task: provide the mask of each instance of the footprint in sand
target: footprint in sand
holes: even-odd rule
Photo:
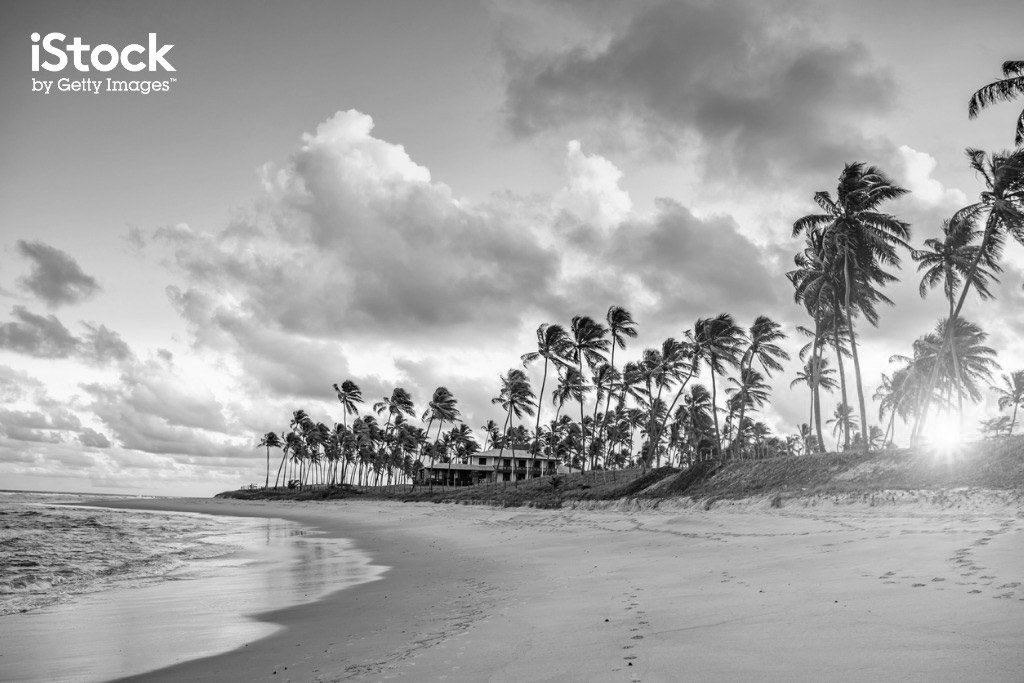
[[[915,583],[911,585],[913,586],[911,587],[923,587],[927,584],[919,583]]]
[[[940,577],[936,577],[931,580],[933,582],[941,582],[945,581],[945,579]]]
[[[977,589],[974,589],[967,592],[970,594],[979,594],[983,591]]]

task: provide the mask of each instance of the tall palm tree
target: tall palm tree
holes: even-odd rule
[[[504,445],[508,440],[509,430],[512,425],[513,418],[520,418],[524,413],[530,416],[534,415],[534,401],[535,395],[530,386],[529,379],[522,370],[512,368],[501,379],[501,388],[498,396],[492,399],[492,404],[500,405],[507,413],[504,429],[504,437],[502,447],[499,453],[499,458],[503,457]]]
[[[615,348],[626,349],[626,340],[636,338],[638,334],[637,325],[629,311],[621,306],[613,305],[606,311],[606,321],[611,341],[609,365],[615,371]],[[606,397],[604,414],[598,434],[598,439],[603,439],[604,431],[606,427],[612,392],[608,391]]]
[[[414,404],[408,391],[401,387],[396,387],[393,391],[390,397],[385,396],[373,405],[373,410],[379,415],[386,412],[388,415],[384,430],[385,434],[389,433],[393,420],[398,416],[406,416],[411,417],[415,415],[415,411]]]
[[[744,367],[740,372],[740,379],[729,378],[729,382],[733,385],[725,390],[734,403],[738,418],[736,425],[736,437],[733,441],[739,444],[740,453],[742,457],[742,438],[740,438],[740,431],[744,424],[746,409],[756,410],[764,406],[768,400],[770,388],[759,371],[749,367]]]
[[[679,385],[672,402],[668,405],[662,418],[654,431],[650,444],[651,450],[644,462],[650,460],[655,454],[668,420],[672,414],[688,383],[697,374],[699,361],[695,356],[692,336],[688,334],[686,340],[681,341],[671,338],[664,340],[660,350],[649,356],[645,355],[646,363],[641,363],[641,367],[654,379],[658,390],[655,400],[660,400],[662,389],[670,387],[674,382]],[[656,461],[656,466],[660,466],[660,457]]]
[[[344,380],[341,385],[335,384],[332,385],[337,395],[338,400],[343,409],[343,425],[347,426],[347,415],[358,415],[358,409],[357,404],[363,403],[363,399],[361,389],[352,380]]]
[[[570,347],[572,355],[572,359],[577,365],[580,375],[583,376],[583,365],[585,361],[591,368],[604,359],[604,354],[608,351],[610,342],[607,338],[608,329],[590,317],[577,315],[571,319],[571,340]],[[584,403],[581,399],[580,404],[581,441],[582,452],[586,454],[586,431],[583,427],[584,415]]]
[[[968,114],[970,119],[974,119],[981,110],[994,103],[1009,101],[1018,96],[1024,95],[1024,61],[1005,61],[1002,65],[1003,78],[986,85],[973,94],[968,105]],[[1024,142],[1024,110],[1017,120],[1014,145],[1021,146]]]
[[[998,263],[987,262],[983,254],[977,268],[971,269],[975,254],[980,251],[980,246],[972,244],[981,234],[971,218],[961,220],[954,219],[943,222],[943,239],[931,238],[926,240],[924,249],[912,251],[912,258],[918,262],[918,271],[925,271],[918,290],[923,299],[929,290],[941,284],[949,307],[949,319],[953,318],[956,295],[968,273],[972,275],[972,285],[982,299],[991,299],[992,295],[988,287],[989,280],[998,282],[994,273],[1002,271]],[[961,424],[963,419],[963,393],[957,355],[953,354],[959,415]]]
[[[541,324],[536,330],[537,344],[537,350],[522,355],[521,359],[525,367],[540,358],[544,359],[542,382],[539,395],[543,398],[546,384],[549,362],[553,362],[558,368],[568,366],[570,361],[565,358],[570,352],[570,340],[565,330],[561,325],[553,324]],[[538,401],[535,432],[539,432],[541,417],[541,401]],[[531,449],[531,466],[535,460],[539,439]]]
[[[840,176],[835,199],[827,192],[816,192],[814,199],[824,213],[806,215],[794,222],[793,235],[797,236],[803,232],[816,232],[822,236],[824,246],[843,275],[846,323],[851,335],[851,350],[857,387],[861,425],[866,433],[868,429],[867,414],[853,322],[854,305],[861,303],[854,290],[884,284],[879,265],[899,266],[898,247],[908,248],[909,225],[889,214],[881,213],[878,209],[885,202],[896,199],[907,193],[879,169],[859,162],[846,165]]]
[[[950,336],[957,327],[956,323],[968,294],[975,281],[975,275],[984,258],[986,265],[999,262],[1007,236],[1011,236],[1024,246],[1024,149],[986,155],[983,151],[969,148],[967,154],[970,165],[984,180],[985,186],[978,201],[958,211],[954,218],[957,222],[974,221],[985,216],[985,226],[981,243],[963,280],[957,304],[949,317],[950,323],[945,329]],[[927,419],[931,399],[938,376],[938,365],[936,365],[927,383],[924,397],[925,403],[919,413],[914,436],[918,435]],[[946,347],[952,346],[952,337],[946,339]]]
[[[457,401],[453,395],[447,387],[441,386],[436,388],[426,410],[421,417],[422,421],[428,422],[427,431],[428,435],[434,421],[438,422],[439,426],[431,452],[431,474],[430,487],[432,491],[434,460],[443,425],[447,422],[454,422],[460,417],[460,412],[457,407]]]
[[[282,443],[278,435],[275,432],[271,431],[264,434],[256,447],[266,447],[266,470],[265,489],[269,489],[270,448],[278,448],[282,447]]]
[[[830,392],[839,387],[834,377],[836,371],[828,367],[828,359],[821,356],[811,356],[806,362],[802,370],[798,372],[795,379],[790,383],[790,387],[803,383],[809,387],[811,396],[809,425],[814,425],[819,448],[824,450],[824,443],[821,426],[821,412],[820,391],[824,390]]]
[[[1013,412],[1007,433],[1011,436],[1016,422],[1018,408],[1024,405],[1024,370],[1018,370],[1008,375],[1002,374],[1003,386],[999,387],[993,385],[992,389],[998,393],[998,404],[1000,411],[1012,406]]]
[[[714,318],[700,319],[695,323],[691,338],[695,365],[701,361],[706,363],[711,373],[712,387],[711,393],[715,430],[715,443],[717,450],[717,456],[721,457],[721,431],[718,417],[716,375],[725,374],[727,365],[737,367],[740,363],[745,333],[743,329],[737,326],[731,315],[723,312]]]

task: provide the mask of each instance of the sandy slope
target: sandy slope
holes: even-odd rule
[[[791,501],[781,511],[762,504],[707,510],[667,506],[647,511],[501,509],[448,505],[357,502],[319,503],[253,503],[179,500],[141,501],[139,505],[228,514],[269,515],[307,522],[354,539],[390,570],[382,580],[337,593],[316,604],[265,615],[287,628],[238,651],[181,665],[144,677],[148,680],[501,680],[949,680],[1024,681],[1024,516],[1018,504],[980,503],[953,509],[924,504],[800,506]]]

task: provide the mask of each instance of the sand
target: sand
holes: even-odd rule
[[[353,679],[493,681],[765,680],[1024,681],[1024,512],[1018,503],[984,499],[973,504],[829,504],[819,499],[810,508],[794,500],[777,510],[764,501],[710,509],[664,504],[657,509],[544,510],[372,502],[249,502],[218,500],[150,500],[123,505],[295,520],[353,540],[379,564],[390,566],[381,579],[336,592],[315,603],[264,614],[261,618],[284,626],[272,635],[228,653],[191,661],[142,676],[146,680],[253,680],[298,681]]]

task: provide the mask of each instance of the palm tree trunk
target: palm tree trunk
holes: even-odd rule
[[[610,386],[606,396],[606,404],[602,418],[601,426],[598,432],[599,439],[603,439],[605,430],[607,426],[608,412],[612,395],[611,387]],[[616,345],[613,333],[610,356],[610,367],[614,372],[614,358]],[[606,442],[602,448],[602,460],[607,461],[609,446]]]
[[[718,416],[716,399],[717,395],[716,388],[716,382],[715,378],[716,374],[714,370],[714,356],[711,357],[712,401],[712,411],[715,425],[716,439],[717,455],[720,459],[722,457],[721,444],[721,435]]]
[[[545,355],[544,370],[543,368],[542,384],[538,395],[537,406],[537,416],[535,428],[534,441],[531,456],[531,471],[535,463],[537,451],[540,446],[540,433],[539,429],[541,421],[542,406],[548,366],[548,359]]]
[[[842,400],[843,406],[848,406],[846,383],[844,366],[842,356],[842,347],[839,336],[839,307],[838,296],[834,296],[833,327],[834,340],[840,377]],[[849,436],[848,421],[843,426],[844,432],[844,450],[849,450]]]
[[[820,378],[822,358],[821,353],[820,319],[816,310],[815,315],[815,335],[812,350],[812,367],[814,371],[812,378],[811,397],[813,414],[814,418],[813,423],[816,431],[817,441],[817,450],[821,453],[825,453],[825,443],[823,437],[821,423],[820,392]]]
[[[585,393],[581,392],[580,401],[580,412],[581,420],[580,424],[581,440],[581,450],[580,454],[581,476],[584,472],[584,468],[586,463],[586,431],[584,421],[584,409]],[[579,368],[581,381],[583,381],[583,355],[581,351],[579,359]],[[571,465],[570,470],[571,473]]]
[[[1012,435],[1016,420],[1019,403],[1014,403],[1014,408],[1010,428],[1009,426],[1008,436]]]
[[[287,459],[287,449],[283,449],[283,456],[277,474],[275,478],[275,490],[279,485],[279,480],[281,475],[282,469]]]
[[[855,334],[852,322],[851,297],[852,285],[849,268],[849,258],[847,254],[844,258],[844,267],[846,284],[845,299],[845,308],[847,323],[851,341],[851,349],[854,367],[856,386],[858,395],[861,423],[862,442],[866,451],[870,450],[867,436],[870,432],[867,417],[866,407],[859,364],[859,359]]]

